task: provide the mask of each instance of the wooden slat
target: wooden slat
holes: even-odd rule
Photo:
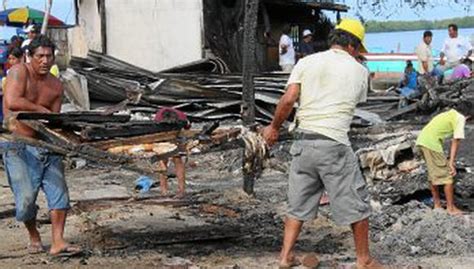
[[[176,124],[159,123],[161,124],[151,122],[149,123],[138,123],[134,123],[115,125],[107,125],[103,126],[95,125],[85,125],[81,132],[81,137],[86,140],[97,140],[120,137],[128,137],[140,135],[151,134],[161,132],[178,131],[184,126]]]
[[[125,155],[112,154],[93,147],[89,145],[72,143],[63,136],[48,128],[40,122],[36,121],[21,121],[36,131],[51,142],[46,142],[32,138],[16,136],[10,137],[10,140],[21,142],[34,146],[43,147],[56,153],[68,156],[76,156],[88,160],[106,165],[115,166],[115,167],[119,166],[129,170],[136,171],[140,173],[153,176],[157,173],[164,173],[155,162],[166,159],[177,154],[179,149],[164,154],[158,155],[145,159],[132,157]]]
[[[96,148],[106,149],[118,146],[125,146],[132,145],[154,143],[175,141],[178,136],[183,137],[193,137],[200,132],[196,130],[183,130],[181,131],[177,131],[163,132],[152,134],[145,135],[141,136],[137,136],[125,138],[118,138],[109,140],[97,141],[85,143]]]
[[[18,114],[16,117],[19,120],[45,120],[49,122],[63,122],[70,123],[74,122],[97,123],[114,123],[112,122],[123,123],[130,121],[130,115],[107,115],[100,113],[95,112],[91,112],[81,111],[83,112],[65,113],[27,113],[23,112]]]

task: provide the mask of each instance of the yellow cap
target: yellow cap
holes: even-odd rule
[[[345,31],[355,36],[359,39],[361,43],[360,52],[364,53],[368,52],[364,45],[365,29],[361,22],[360,21],[355,19],[345,18],[346,19],[342,19],[335,29],[337,29]]]

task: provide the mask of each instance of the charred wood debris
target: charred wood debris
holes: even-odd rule
[[[73,57],[70,63],[74,76],[84,78],[87,82],[86,88],[90,99],[90,111],[78,111],[50,114],[20,113],[16,118],[38,131],[41,136],[40,140],[14,137],[5,133],[2,137],[45,147],[62,154],[81,158],[106,165],[118,166],[151,175],[161,172],[154,163],[177,153],[177,141],[185,141],[188,154],[198,154],[211,151],[243,146],[255,154],[244,158],[243,169],[256,169],[259,174],[262,166],[285,170],[289,159],[287,150],[283,155],[280,149],[289,148],[282,146],[267,151],[258,135],[241,126],[242,75],[230,73],[225,63],[219,59],[206,59],[173,68],[157,73],[151,72],[112,57],[91,51],[86,59]],[[354,149],[360,160],[360,166],[370,187],[374,200],[381,205],[398,203],[410,196],[428,190],[425,170],[413,144],[420,129],[433,115],[454,105],[461,99],[474,99],[474,79],[459,80],[440,85],[435,81],[423,78],[420,82],[422,95],[418,98],[411,100],[400,109],[400,97],[391,91],[370,91],[367,102],[360,104],[356,110],[350,134]],[[288,74],[275,72],[254,75],[255,101],[256,124],[266,125],[270,122],[276,106],[285,89]],[[184,131],[178,123],[155,123],[151,120],[154,112],[164,106],[174,107],[185,112],[193,123],[193,129]],[[474,191],[474,180],[470,171],[471,164],[461,158],[458,167],[460,174],[456,190],[458,195],[469,199]],[[287,140],[291,140],[291,135],[282,130],[281,144],[288,144]]]

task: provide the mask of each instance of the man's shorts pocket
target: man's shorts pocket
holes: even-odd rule
[[[296,157],[302,154],[303,148],[303,147],[299,141],[294,141],[292,145],[289,152],[292,157]]]
[[[366,184],[365,180],[362,177],[360,173],[356,173],[359,174],[355,176],[352,185],[352,189],[358,199],[357,203],[357,208],[360,212],[364,212],[368,210],[369,210],[369,203],[370,197]],[[358,167],[354,168],[358,170]]]

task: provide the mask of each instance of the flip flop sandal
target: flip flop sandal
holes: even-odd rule
[[[74,257],[83,254],[83,250],[77,247],[71,246],[66,246],[57,253],[51,254],[52,257]]]

